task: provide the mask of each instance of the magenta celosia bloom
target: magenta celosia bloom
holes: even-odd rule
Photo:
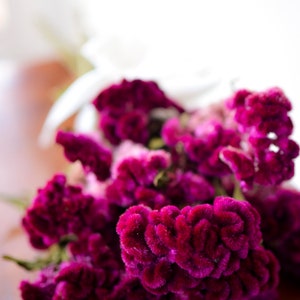
[[[264,243],[265,247],[271,249],[280,261],[282,270],[290,275],[292,275],[297,278],[300,278],[300,259],[299,255],[300,251],[300,221],[299,217],[300,213],[300,192],[293,189],[281,188],[281,187],[275,190],[273,189],[251,195],[246,193],[247,198],[257,209],[262,217],[262,230]]]
[[[170,119],[163,125],[162,136],[167,146],[174,150],[179,145],[183,145],[183,151],[179,154],[175,152],[179,158],[174,155],[174,160],[180,160],[180,155],[186,158],[187,162],[186,167],[194,169],[196,164],[198,173],[208,176],[224,177],[232,172],[240,183],[243,190],[250,190],[255,183],[266,186],[277,185],[291,178],[294,174],[294,160],[299,154],[299,146],[288,137],[292,134],[293,125],[288,114],[291,109],[291,104],[281,90],[277,88],[272,88],[264,92],[258,93],[243,90],[237,91],[231,98],[224,103],[220,103],[218,106],[214,105],[209,109],[201,109],[190,114],[188,120],[177,118]]]
[[[49,181],[44,188],[39,189],[37,195],[34,199],[32,204],[27,210],[23,220],[23,225],[29,236],[32,246],[39,249],[47,248],[53,244],[59,242],[60,238],[68,234],[81,234],[81,232],[99,230],[106,226],[107,218],[105,210],[102,209],[102,203],[91,196],[83,194],[81,188],[77,186],[68,185],[66,181],[66,176],[57,174]]]
[[[144,148],[140,148],[130,156],[126,155],[113,166],[112,179],[106,190],[106,197],[112,202],[123,207],[130,207],[128,206],[142,203],[150,206],[154,208],[158,208],[168,204],[168,200],[159,191],[154,188],[154,181],[157,175],[163,170],[167,169],[170,165],[170,154],[162,150],[151,151]]]
[[[223,148],[227,146],[239,147],[240,139],[235,130],[228,128],[220,120],[210,119],[208,115],[206,119],[200,118],[199,122],[196,127],[196,121],[193,120],[193,126],[189,126],[189,122],[184,128],[180,124],[179,120],[173,119],[168,120],[164,125],[162,131],[162,137],[167,145],[172,148],[179,144],[182,144],[184,152],[181,154],[186,156],[188,160],[192,162],[192,166],[201,174],[209,176],[223,176],[229,174],[230,170],[226,164],[220,160],[220,153]],[[192,113],[191,119],[196,119],[195,118]]]
[[[54,268],[50,267],[45,269],[40,272],[39,277],[34,283],[31,283],[27,281],[21,281],[20,286],[21,296],[23,300],[52,300],[53,295],[56,287],[55,278],[54,280],[55,276],[56,272],[55,272]]]
[[[243,299],[247,300],[266,299],[276,299],[276,293],[274,298],[264,298],[267,296],[274,296],[274,287],[277,286],[279,278],[278,279],[279,267],[278,262],[272,253],[262,248],[259,248],[251,251],[246,259],[241,261],[241,265],[239,269],[229,276],[222,277],[218,279],[212,278],[208,278],[203,280],[194,293],[197,295],[202,294],[205,300],[207,299],[212,300],[239,300]],[[193,291],[190,299],[199,299],[193,296]]]
[[[292,107],[290,102],[281,89],[277,88],[272,88],[263,92],[257,93],[244,90],[237,91],[227,102],[228,107],[233,113],[233,117],[237,124],[239,133],[243,136],[243,143],[248,144],[247,148],[242,148],[246,155],[251,156],[255,167],[255,173],[252,177],[252,182],[264,185],[277,185],[284,181],[292,178],[294,174],[294,164],[293,160],[299,155],[299,146],[289,138],[293,129],[293,125],[288,114]],[[242,169],[237,165],[242,166],[237,162],[245,159],[240,154],[233,156],[223,159],[234,169],[238,169],[238,173],[242,173]]]
[[[253,268],[259,267],[258,262],[265,259],[268,264],[268,257],[272,256],[270,268],[264,265],[267,273],[263,280],[257,279],[257,284],[252,287],[250,281],[248,290],[244,292],[241,286],[242,297],[254,295],[264,290],[264,285],[272,287],[276,286],[278,269],[275,258],[260,246],[261,236],[259,227],[260,219],[255,209],[247,202],[242,202],[226,197],[218,197],[213,205],[205,204],[192,207],[187,206],[181,210],[173,206],[166,206],[159,210],[152,210],[144,206],[134,206],[130,208],[121,216],[117,226],[117,231],[120,236],[122,255],[128,273],[140,278],[142,285],[149,291],[156,294],[179,293],[186,292],[208,282],[223,282],[228,285],[227,276],[238,277],[245,273],[239,273],[243,265],[246,273],[250,265],[247,260],[256,259],[256,254],[267,258],[258,258]],[[249,269],[249,272],[256,272],[256,269]],[[220,299],[231,299],[228,296]],[[215,288],[210,291],[215,293]],[[252,259],[252,253],[256,253]]]
[[[60,300],[71,299],[82,300],[86,299],[95,300],[105,297],[106,292],[103,287],[106,279],[105,276],[105,272],[101,269],[96,268],[88,263],[82,262],[72,262],[64,265],[55,277],[56,287],[53,297],[53,300]]]
[[[183,110],[180,106],[168,98],[158,86],[155,82],[149,81],[135,80],[131,81],[123,80],[121,83],[113,85],[102,91],[93,102],[96,108],[100,113],[100,126],[106,138],[114,145],[118,144],[123,140],[129,139],[135,142],[146,144],[151,134],[149,126],[151,121],[151,111],[157,108],[175,108],[178,112],[182,112]]]
[[[80,161],[82,165],[86,172],[91,172],[95,174],[98,180],[102,181],[107,179],[110,175],[110,168],[112,161],[112,155],[110,150],[96,142],[96,141],[85,135],[59,131],[56,137],[56,142],[64,147],[64,151],[65,155],[70,162]]]

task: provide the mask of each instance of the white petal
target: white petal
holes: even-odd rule
[[[97,123],[97,112],[94,106],[90,104],[88,104],[83,107],[79,112],[75,119],[74,124],[74,130],[78,132],[90,132],[95,131],[95,130]]]
[[[109,76],[105,77],[96,69],[89,72],[77,79],[66,91],[54,104],[51,109],[46,119],[39,137],[39,144],[44,147],[49,145],[53,140],[54,135],[56,130],[59,125],[70,117],[75,113],[83,106],[87,103],[91,102],[108,83],[113,79]]]

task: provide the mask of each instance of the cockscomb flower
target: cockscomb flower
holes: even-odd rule
[[[43,299],[56,300],[72,299],[81,300],[89,299],[90,300],[97,300],[107,296],[110,291],[105,288],[105,279],[106,281],[105,273],[101,268],[97,268],[83,259],[63,263],[50,273],[48,268],[41,272],[40,279],[34,283],[30,283],[26,281],[23,281],[20,286],[22,296],[23,300],[39,300]]]
[[[30,239],[32,246],[39,249],[45,249],[58,242],[64,236],[68,234],[79,234],[87,230],[91,232],[105,227],[107,222],[107,216],[105,210],[102,209],[102,203],[91,196],[83,194],[81,188],[77,186],[68,185],[65,175],[57,174],[48,182],[44,188],[39,189],[37,195],[34,199],[32,204],[27,210],[22,222],[25,229]]]
[[[158,108],[173,108],[179,112],[183,112],[183,108],[168,98],[155,82],[138,80],[128,81],[124,79],[121,83],[112,85],[100,93],[93,102],[96,108],[100,113],[100,127],[107,139],[113,144],[118,144],[123,140],[129,139],[135,142],[145,144],[148,140],[151,134],[149,130],[149,126],[151,118],[151,111]]]
[[[240,148],[245,152],[232,152],[222,153],[223,159],[239,177],[247,177],[249,183],[249,167],[246,175],[239,161],[245,161],[245,155],[252,158],[255,173],[252,176],[252,182],[263,185],[278,185],[284,181],[292,178],[294,174],[294,164],[293,160],[299,155],[299,146],[292,140],[288,137],[292,134],[293,125],[288,113],[292,109],[292,105],[281,89],[277,88],[271,88],[263,92],[253,92],[245,90],[238,90],[226,103],[229,109],[233,113],[233,117],[238,126],[238,130],[243,142]]]
[[[70,162],[80,161],[85,171],[94,173],[99,181],[106,180],[110,175],[110,168],[112,161],[112,155],[111,151],[107,148],[101,145],[91,138],[85,135],[81,134],[76,134],[69,132],[58,131],[56,138],[56,142],[64,147],[64,151],[65,155]]]
[[[139,148],[131,155],[125,155],[114,164],[112,174],[112,179],[106,190],[106,197],[112,202],[124,207],[128,207],[135,204],[143,203],[152,207],[158,208],[169,203],[167,200],[158,190],[154,189],[154,181],[156,177],[161,171],[166,169],[171,165],[170,154],[162,150],[149,150],[145,148]]]
[[[246,199],[253,204],[259,212],[262,218],[262,230],[264,243],[265,247],[273,251],[276,256],[279,260],[281,265],[282,271],[291,275],[297,278],[300,278],[300,259],[299,255],[300,251],[300,222],[299,218],[300,212],[300,192],[294,189],[281,188],[267,190],[263,192],[257,192],[251,195],[250,193],[246,194]]]
[[[240,202],[228,197],[217,197],[213,205],[205,204],[192,207],[186,206],[181,210],[174,206],[166,206],[159,210],[153,210],[144,206],[134,206],[130,208],[121,216],[117,226],[117,231],[120,237],[122,256],[127,272],[139,278],[146,289],[156,294],[165,294],[169,292],[180,293],[196,287],[208,278],[217,279],[230,276],[239,270],[252,251],[264,250],[260,245],[261,238],[259,213],[247,202]]]
[[[248,257],[242,261],[239,269],[231,275],[222,277],[218,279],[212,278],[204,279],[198,287],[194,291],[190,291],[190,299],[198,299],[197,297],[193,297],[193,294],[198,296],[203,295],[203,299],[212,300],[222,299],[223,300],[239,300],[243,299],[247,300],[266,299],[277,299],[276,291],[274,294],[274,289],[277,285],[279,280],[279,265],[274,255],[269,251],[259,247],[258,249],[250,251]],[[268,298],[268,296],[272,296],[272,298]]]
[[[54,267],[47,267],[39,273],[39,276],[37,280],[33,283],[31,283],[27,281],[21,281],[20,286],[21,296],[23,300],[51,300],[53,299],[53,295],[55,291],[56,285],[55,280],[55,276],[56,272]]]
[[[219,106],[213,105],[208,114],[206,110],[199,109],[199,110],[179,118],[172,118],[166,121],[162,129],[162,137],[167,146],[168,146],[172,149],[177,149],[178,145],[182,145],[182,149],[180,155],[187,157],[187,166],[180,166],[182,167],[186,167],[206,176],[224,176],[230,174],[230,168],[223,162],[219,158],[221,150],[229,145],[233,147],[239,147],[241,139],[234,128],[227,125],[228,121],[226,118],[225,112],[221,112],[226,108]]]

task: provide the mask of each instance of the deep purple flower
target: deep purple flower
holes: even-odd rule
[[[220,160],[220,153],[224,147],[230,146],[235,147],[239,147],[240,142],[240,138],[235,129],[228,127],[225,123],[224,116],[220,116],[216,117],[208,115],[205,116],[201,114],[201,109],[189,115],[189,119],[186,125],[178,119],[169,119],[164,125],[162,131],[162,136],[166,144],[170,147],[176,149],[177,145],[183,145],[183,152],[179,154],[186,157],[191,163],[190,165],[201,174],[209,176],[223,176],[229,174],[230,170],[226,164]],[[201,117],[196,115],[201,115]]]
[[[129,273],[140,278],[141,282],[146,289],[157,294],[165,294],[169,291],[178,293],[186,289],[193,288],[205,278],[213,278],[217,279],[230,275],[239,270],[242,260],[246,259],[250,250],[259,248],[261,237],[259,226],[260,220],[259,215],[248,202],[241,202],[227,197],[220,197],[215,199],[214,205],[205,204],[192,207],[186,207],[181,210],[173,206],[165,206],[160,211],[141,206],[134,206],[130,208],[121,216],[117,226],[117,231],[120,236],[120,240],[123,260]],[[183,279],[188,282],[183,285]]]
[[[162,171],[166,169],[170,166],[170,154],[162,150],[151,151],[144,148],[138,150],[130,156],[130,155],[125,156],[117,161],[113,167],[114,169],[112,173],[112,179],[106,190],[106,197],[112,202],[124,207],[128,207],[131,205],[142,203],[149,205],[154,208],[159,208],[168,203],[167,199],[157,190],[154,189],[154,181],[157,175]]]
[[[112,161],[112,155],[110,150],[96,142],[96,141],[85,135],[59,131],[56,137],[56,142],[64,147],[64,151],[65,155],[71,162],[80,161],[86,172],[91,172],[95,174],[98,180],[102,181],[107,179],[110,175],[110,168]]]
[[[213,300],[221,299],[223,300],[262,299],[257,296],[274,295],[274,290],[278,283],[279,279],[278,275],[279,271],[279,265],[274,255],[269,251],[262,248],[260,248],[251,251],[246,259],[241,261],[241,266],[236,272],[229,276],[222,277],[218,279],[212,278],[204,279],[202,283],[199,285],[198,290],[202,291],[205,296],[204,299]],[[274,298],[261,298],[264,299],[276,299]]]
[[[65,264],[58,273],[55,278],[56,286],[55,292],[52,300],[61,300],[70,299],[83,300],[87,299],[92,300],[97,300],[103,298],[107,293],[103,287],[105,280],[105,272],[101,269],[96,268],[88,263],[82,262],[71,262]]]
[[[246,194],[247,199],[257,208],[262,217],[262,230],[264,243],[265,247],[271,249],[277,257],[281,263],[282,271],[288,273],[296,278],[300,278],[300,255],[300,221],[299,217],[300,211],[300,192],[293,189],[281,188],[276,188],[258,192],[251,195],[250,193]]]
[[[66,176],[57,174],[49,181],[44,188],[39,189],[37,195],[34,199],[32,205],[27,209],[26,214],[23,219],[23,225],[29,236],[32,246],[39,249],[44,249],[59,241],[63,236],[72,233],[77,235],[87,230],[90,232],[103,228],[106,224],[106,213],[102,208],[102,202],[95,200],[92,196],[83,194],[81,188],[77,186],[68,185],[66,181]]]
[[[158,86],[155,82],[149,81],[135,80],[131,81],[123,80],[121,83],[113,85],[102,91],[93,102],[96,108],[100,113],[100,128],[102,129],[105,136],[112,144],[118,144],[123,140],[129,139],[139,143],[145,144],[148,140],[150,135],[149,127],[151,119],[151,111],[157,108],[174,108],[181,113],[183,110],[180,106],[168,98]]]
[[[257,183],[261,185],[278,185],[284,181],[290,179],[294,174],[294,164],[293,160],[299,155],[299,146],[289,138],[293,129],[293,125],[288,114],[292,107],[289,100],[279,88],[272,88],[260,93],[243,90],[237,91],[227,102],[228,107],[232,111],[234,119],[238,126],[239,133],[242,137],[243,142],[240,149],[245,152],[244,157],[247,156],[251,158],[255,169],[255,173],[252,179],[252,183]],[[228,159],[223,157],[233,171],[237,169],[237,165],[241,165],[238,161],[245,160],[240,152],[239,155]],[[241,168],[239,167],[237,178],[246,177],[240,174]],[[248,186],[251,186],[248,179]],[[247,165],[251,162],[248,160]]]
[[[56,287],[55,278],[54,280],[55,274],[55,272],[53,268],[50,267],[45,269],[40,272],[39,277],[34,283],[31,283],[27,281],[21,281],[20,286],[21,296],[23,300],[52,300],[53,295]]]

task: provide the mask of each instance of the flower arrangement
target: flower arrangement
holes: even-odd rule
[[[80,171],[80,176],[56,174],[39,190],[23,217],[22,224],[32,246],[45,252],[43,257],[32,263],[10,258],[29,270],[39,270],[39,276],[35,282],[22,281],[20,285],[23,300],[57,300],[82,299],[130,300],[139,299],[209,300],[276,299],[280,270],[299,278],[300,254],[300,192],[284,184],[294,176],[294,160],[299,154],[299,146],[290,138],[293,128],[289,113],[293,107],[280,88],[272,88],[262,92],[239,90],[227,99],[203,108],[187,111],[161,90],[157,83],[152,81],[124,79],[99,91],[92,103],[98,114],[98,126],[93,132],[83,133],[58,130],[55,141],[62,146],[65,156]]]

